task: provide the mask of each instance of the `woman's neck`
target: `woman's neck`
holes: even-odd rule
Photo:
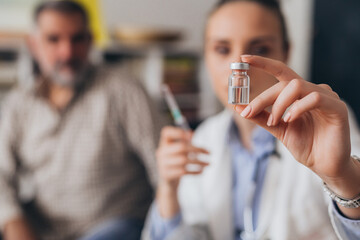
[[[256,126],[257,125],[249,120],[245,119],[239,115],[235,113],[234,114],[234,121],[237,127],[240,139],[244,147],[249,150],[252,150],[252,133]]]

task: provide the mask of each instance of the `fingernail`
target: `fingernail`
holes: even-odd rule
[[[251,108],[249,104],[241,113],[240,115],[245,118],[248,116],[251,110]]]
[[[286,116],[285,114],[283,121],[284,119],[284,122],[289,122],[291,115],[289,111],[287,114],[286,112]]]
[[[242,61],[243,59],[244,58],[249,58],[253,56],[251,55],[241,55]]]
[[[271,113],[270,115],[267,122],[267,126],[270,126],[268,127],[272,126],[273,119],[273,115]]]

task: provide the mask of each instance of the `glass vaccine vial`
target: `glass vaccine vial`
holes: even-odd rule
[[[238,62],[234,62],[236,63],[231,63],[230,67],[232,71],[232,73],[229,77],[228,94],[228,103],[231,104],[240,105],[244,105],[249,104],[249,95],[250,83],[250,79],[247,73],[249,69],[249,65],[248,63]]]

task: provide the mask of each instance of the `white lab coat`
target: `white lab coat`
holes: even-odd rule
[[[346,239],[340,224],[334,221],[332,226],[328,212],[329,198],[323,192],[321,179],[310,170],[296,161],[282,143],[277,142],[276,150],[279,156],[273,155],[270,159],[264,183],[260,206],[258,229],[262,232],[261,239],[281,240],[298,239],[331,240],[336,239],[335,227],[338,237]],[[232,166],[226,136],[232,116],[230,111],[226,110],[221,113],[208,119],[196,130],[193,140],[194,145],[207,149],[211,153],[206,159],[210,164],[202,174],[197,176],[187,176],[182,178],[179,188],[179,200],[185,225],[205,226],[208,233],[196,235],[195,239],[208,239],[210,235],[213,240],[229,240],[234,238],[233,207],[231,190],[232,184]],[[350,116],[351,135],[353,154],[359,154],[360,138],[354,119]],[[174,237],[169,239],[188,239],[183,235],[175,232]]]

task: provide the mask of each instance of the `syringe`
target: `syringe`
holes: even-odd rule
[[[174,97],[167,84],[163,84],[162,86],[162,90],[164,94],[166,102],[169,108],[174,119],[176,125],[187,131],[191,130],[189,125],[186,119],[182,114]]]

